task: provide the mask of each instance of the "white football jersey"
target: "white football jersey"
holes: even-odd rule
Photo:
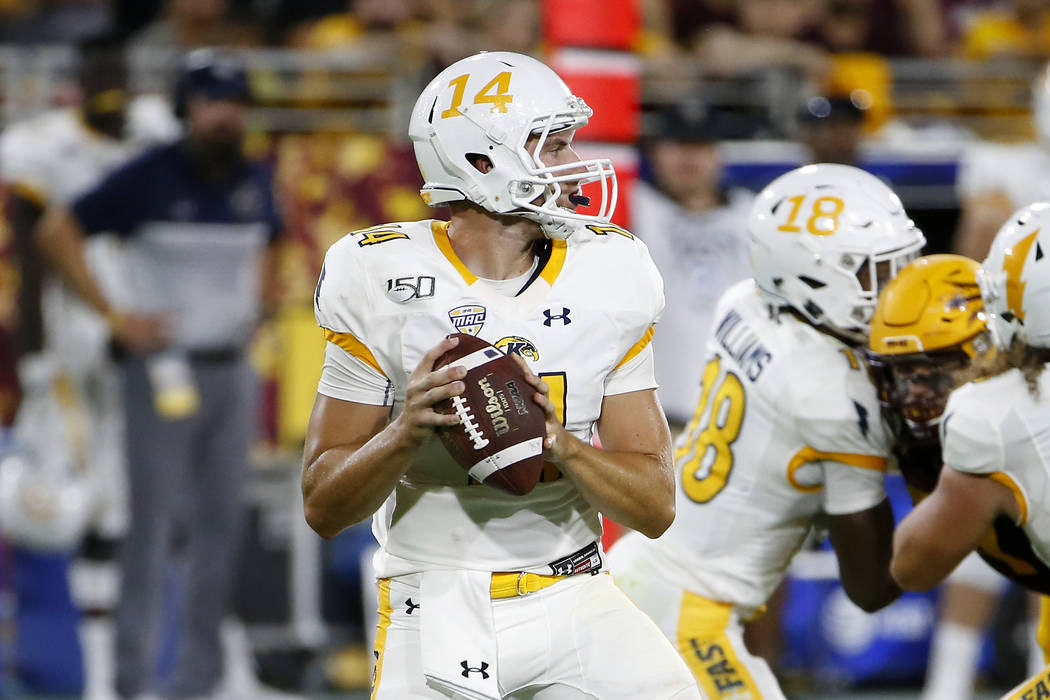
[[[706,342],[716,302],[731,285],[751,275],[746,236],[746,221],[754,196],[745,191],[734,191],[726,203],[709,211],[700,213],[685,210],[659,191],[641,181],[634,186],[632,204],[633,230],[647,245],[668,289],[674,290],[662,315],[659,331],[653,342],[660,401],[669,419],[682,424],[691,416],[699,390],[697,382],[703,368],[704,356],[700,350]]]
[[[660,575],[708,599],[736,604],[744,616],[765,603],[821,512],[837,515],[862,511],[880,503],[884,497],[883,479],[890,445],[881,422],[876,395],[865,370],[850,347],[784,311],[775,319],[751,279],[732,286],[719,302],[708,342],[697,411],[675,445],[677,517],[668,531],[650,546]]]
[[[992,378],[967,384],[952,393],[946,407],[942,424],[942,453],[945,464],[962,472],[989,476],[1012,490],[1021,508],[1020,525],[1028,536],[1035,552],[1045,563],[1050,564],[1050,513],[1043,504],[1050,503],[1050,407],[1045,397],[1050,396],[1050,373],[1044,371],[1039,378],[1040,399],[1031,397],[1021,371],[1012,370]]]
[[[69,204],[78,196],[97,184],[110,172],[153,143],[177,137],[179,127],[166,104],[156,96],[139,96],[128,105],[126,139],[118,140],[102,135],[88,127],[76,109],[52,110],[9,127],[0,137],[0,178],[22,196],[43,206],[53,203]],[[107,325],[89,306],[57,279],[45,280],[43,295],[44,333],[47,349],[64,368],[74,371],[90,369],[102,360],[108,338]],[[110,299],[122,299],[119,255],[114,241],[94,236],[86,241],[85,254],[90,268]],[[78,338],[76,343],[67,342],[70,337]]]
[[[1050,199],[1050,151],[1035,143],[1013,144],[997,144],[980,142],[967,149],[960,160],[957,187],[960,198],[964,199],[987,192],[1001,192],[1011,201],[1011,209],[1017,209],[1032,202]]]
[[[426,352],[451,332],[469,333],[522,356],[550,386],[550,396],[568,430],[585,441],[590,439],[605,395],[655,388],[653,373],[632,371],[651,351],[652,328],[663,306],[662,282],[643,242],[615,226],[586,226],[567,241],[551,241],[550,255],[536,271],[537,277],[518,296],[504,296],[478,280],[457,257],[448,239],[446,222],[422,221],[379,226],[347,235],[328,250],[315,296],[315,314],[329,341],[327,353],[337,346],[385,377],[388,383],[350,398],[334,394],[323,375],[318,391],[341,398],[402,409],[408,378]],[[496,571],[531,570],[551,574],[550,562],[587,547],[601,535],[600,515],[552,465],[545,466],[543,481],[527,496],[515,497],[486,486],[473,484],[435,437],[423,447],[407,474],[373,518],[373,529],[382,549],[376,560],[378,577],[395,576],[440,566]]]

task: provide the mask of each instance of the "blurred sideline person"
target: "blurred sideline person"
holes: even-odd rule
[[[875,611],[896,599],[900,592],[888,571],[893,515],[883,487],[889,444],[878,417],[876,394],[859,357],[879,290],[921,249],[925,238],[906,215],[897,196],[874,176],[849,166],[816,163],[778,177],[759,194],[748,218],[747,230],[754,279],[736,283],[719,301],[707,347],[708,361],[701,378],[702,390],[693,418],[676,443],[677,517],[667,533],[651,543],[629,533],[610,550],[610,566],[618,583],[676,644],[708,697],[724,697],[729,689],[752,698],[784,698],[767,662],[749,653],[742,639],[741,624],[761,614],[794,555],[818,521],[826,521],[847,596],[865,611]]]
[[[17,351],[22,399],[16,420],[19,449],[26,461],[7,463],[5,484],[10,491],[0,507],[5,534],[17,545],[36,551],[81,552],[75,565],[73,593],[77,606],[86,613],[106,613],[115,605],[117,593],[111,563],[113,548],[127,528],[126,482],[123,425],[118,378],[107,351],[108,331],[105,321],[57,278],[47,274],[33,236],[46,206],[67,204],[151,143],[176,139],[180,129],[166,102],[158,96],[128,97],[124,59],[118,44],[100,39],[81,46],[78,79],[82,99],[77,107],[52,110],[9,126],[0,137],[0,177],[8,187],[6,210],[14,241],[19,274]],[[108,627],[100,618],[82,624],[87,694],[91,694],[104,681],[92,673],[112,657],[104,640]],[[114,240],[102,236],[87,244],[84,255],[109,296],[119,287],[118,254]],[[41,486],[50,504],[42,509],[27,508],[17,492]],[[26,471],[14,474],[10,466],[24,464]]]
[[[1036,140],[1032,142],[1005,144],[978,142],[965,151],[960,161],[957,188],[962,210],[953,245],[954,252],[979,260],[986,256],[993,239],[1002,224],[1011,213],[1032,202],[1050,200],[1050,73],[1045,66],[1031,86],[1032,117]]]
[[[990,252],[976,275],[997,354],[991,361],[978,365],[978,381],[972,381],[950,393],[940,426],[943,465],[933,491],[900,523],[894,538],[894,552],[891,569],[895,579],[907,590],[927,590],[945,578],[966,556],[984,544],[993,533],[1001,538],[999,522],[1004,517],[1023,530],[1040,563],[1050,562],[1050,534],[1041,500],[1045,499],[1050,480],[1047,438],[1050,433],[1050,405],[1046,401],[1050,378],[1044,371],[1050,356],[1050,276],[1043,243],[1050,245],[1045,230],[1050,223],[1050,203],[1038,202],[1014,212],[996,235]],[[1046,669],[1004,697],[1019,698],[1045,692],[1048,680]]]
[[[701,697],[688,670],[651,620],[636,609],[603,570],[601,516],[656,537],[675,517],[669,431],[656,395],[650,334],[664,304],[660,277],[640,239],[609,223],[615,201],[615,175],[608,159],[579,160],[571,140],[593,113],[549,67],[525,55],[494,51],[469,57],[447,67],[423,90],[413,109],[409,132],[425,182],[421,195],[428,204],[450,206],[452,220],[393,223],[351,233],[329,248],[315,295],[316,316],[329,341],[306,441],[303,482],[306,519],[325,538],[371,516],[380,548],[374,560],[380,601],[372,698],[664,699]],[[455,330],[476,335],[524,358],[535,399],[547,413],[544,478],[527,496],[513,497],[472,480],[436,440],[435,428],[453,426],[459,418],[435,412],[433,404],[464,392],[465,366],[454,364],[435,370],[435,361],[457,342],[444,337]],[[601,194],[593,216],[578,212],[587,183]],[[388,282],[412,273],[411,295],[386,293]],[[606,449],[589,444],[597,427]]]
[[[241,148],[249,90],[243,67],[234,58],[203,49],[185,56],[176,79],[175,112],[186,123],[185,139],[152,149],[116,171],[69,206],[48,210],[37,237],[45,256],[89,305],[108,321],[121,374],[126,425],[130,491],[130,526],[121,553],[122,591],[117,613],[117,692],[126,698],[160,689],[154,688],[165,576],[173,559],[171,547],[175,532],[185,532],[186,581],[178,622],[175,668],[167,694],[179,698],[215,693],[223,667],[220,627],[227,612],[239,541],[243,482],[255,428],[256,408],[254,378],[244,352],[260,314],[260,295],[272,287],[267,253],[281,226],[273,200],[271,170],[245,160]],[[115,232],[123,241],[128,294],[120,300],[108,301],[83,255],[85,237],[105,231]]]
[[[894,454],[916,503],[933,490],[942,466],[939,427],[949,393],[961,384],[974,363],[987,362],[994,352],[977,283],[978,262],[959,255],[933,255],[919,259],[905,268],[880,296],[872,324],[868,355],[885,419],[894,441]],[[1035,591],[1050,591],[1050,570],[1033,552],[1027,536],[1006,517],[999,517],[991,534],[978,551],[967,556],[945,581],[923,695],[924,700],[962,699],[972,695],[984,631],[992,621],[998,601],[1010,579]]]
[[[632,193],[633,232],[645,242],[670,294],[653,342],[659,398],[675,435],[690,417],[699,389],[695,380],[702,374],[703,356],[693,350],[705,344],[716,301],[731,284],[750,276],[746,242],[742,233],[753,195],[744,190],[726,191],[721,184],[722,168],[717,142],[733,135],[730,115],[695,104],[685,103],[665,108],[654,116],[643,148],[652,173],[652,182],[638,181]]]
[[[861,140],[864,112],[850,97],[839,95],[816,95],[807,99],[797,112],[797,138],[808,150],[810,163],[836,163],[856,166],[860,160],[858,151]]]

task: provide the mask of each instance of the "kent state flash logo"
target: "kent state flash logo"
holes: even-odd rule
[[[484,324],[486,317],[486,307],[478,305],[463,305],[454,308],[448,312],[448,317],[457,331],[477,336]]]
[[[518,355],[527,360],[530,360],[535,362],[539,361],[539,352],[535,345],[527,339],[519,336],[506,336],[495,342],[494,345],[508,355],[513,353]]]

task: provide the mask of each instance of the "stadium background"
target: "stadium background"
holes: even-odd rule
[[[419,175],[405,133],[413,98],[440,66],[480,49],[530,52],[549,61],[596,111],[580,151],[612,155],[622,182],[617,222],[630,225],[627,195],[631,181],[648,173],[637,146],[648,117],[662,106],[690,99],[734,114],[740,137],[721,144],[727,185],[757,189],[805,159],[803,148],[794,141],[799,104],[808,95],[847,96],[865,113],[861,164],[890,181],[930,241],[928,252],[950,251],[960,209],[955,187],[960,154],[975,140],[1020,141],[1032,139],[1030,83],[1050,54],[1050,3],[941,0],[937,5],[940,37],[909,43],[905,3],[892,0],[798,0],[808,19],[787,27],[741,28],[807,47],[806,61],[753,63],[746,54],[716,64],[694,38],[707,20],[729,17],[738,3],[671,0],[335,0],[295,3],[278,0],[124,0],[0,0],[0,126],[75,101],[76,42],[106,33],[126,37],[132,90],[168,95],[177,54],[196,45],[221,45],[242,53],[256,100],[251,110],[248,151],[274,163],[287,228],[281,250],[281,309],[260,328],[252,348],[255,364],[266,385],[250,500],[251,520],[235,607],[245,621],[261,678],[276,687],[318,694],[359,688],[368,675],[358,570],[371,535],[361,527],[323,544],[304,524],[298,494],[299,453],[319,371],[323,339],[314,324],[310,299],[326,247],[350,230],[431,215],[418,196]],[[921,681],[936,596],[908,596],[873,617],[851,607],[832,580],[827,551],[805,551],[794,568],[782,620],[783,652],[778,664],[787,690],[799,697],[883,693],[910,698]],[[0,674],[15,674],[19,650],[38,634],[51,657],[61,656],[56,640],[25,626],[26,605],[39,604],[41,616],[68,614],[46,598],[16,606],[11,591],[16,574],[8,556],[0,567]],[[1013,592],[1004,602],[983,659],[984,683],[1003,691],[1023,676],[1023,596]],[[0,417],[9,423],[17,398],[9,337],[18,317],[10,236],[0,219]],[[869,30],[850,41],[837,35],[858,13],[867,15]],[[783,9],[776,0],[744,0],[740,5],[764,5],[774,19]],[[899,515],[908,506],[902,491],[894,504]]]

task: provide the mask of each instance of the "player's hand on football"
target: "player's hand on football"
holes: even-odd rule
[[[549,386],[537,375],[530,369],[525,361],[521,356],[514,354],[513,356],[525,373],[525,378],[535,390],[533,398],[535,402],[544,412],[546,419],[546,437],[544,441],[545,455],[557,464],[561,464],[567,457],[571,446],[570,435],[559,419],[554,405],[549,396]]]
[[[172,341],[166,318],[160,315],[131,312],[110,312],[107,316],[112,339],[123,347],[135,353],[146,354],[158,352],[166,348]]]
[[[426,352],[408,380],[404,409],[394,422],[403,430],[406,437],[411,443],[420,444],[437,428],[455,425],[460,421],[456,414],[441,414],[434,409],[437,403],[465,392],[463,379],[468,371],[461,365],[448,365],[436,370],[433,366],[441,356],[458,345],[458,338],[444,338],[440,343]]]

